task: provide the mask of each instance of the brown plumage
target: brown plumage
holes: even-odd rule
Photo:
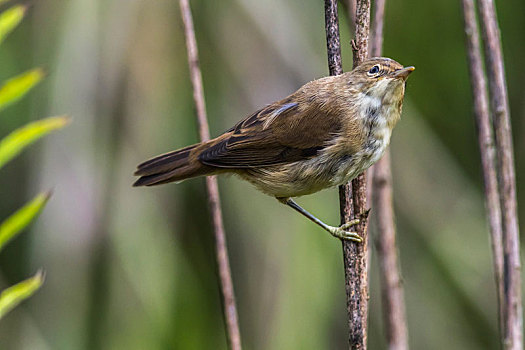
[[[240,122],[217,138],[158,156],[139,165],[135,175],[141,176],[133,186],[150,186],[179,181],[198,176],[226,173],[233,173],[254,184],[257,188],[302,212],[313,220],[313,216],[301,210],[289,197],[306,195],[328,187],[339,185],[352,179],[379,159],[388,145],[392,129],[400,117],[406,79],[413,67],[405,67],[388,58],[371,58],[352,71],[341,75],[323,78],[307,83],[290,96],[266,106]],[[315,221],[331,233],[341,238],[358,239],[344,236],[350,234]]]

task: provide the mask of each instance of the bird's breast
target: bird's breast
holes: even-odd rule
[[[358,104],[360,107],[358,111],[361,124],[362,136],[362,140],[358,148],[350,148],[338,157],[337,165],[334,168],[333,176],[332,180],[334,185],[339,185],[351,180],[374,164],[381,158],[389,144],[393,127],[399,119],[400,115],[400,110],[397,103],[385,103],[378,98],[370,96],[363,96]]]
[[[332,185],[340,185],[353,179],[362,172],[367,169],[381,158],[389,144],[390,140],[391,130],[387,128],[374,130],[371,135],[367,140],[364,147],[355,153],[341,155],[338,159],[336,166],[333,167]]]

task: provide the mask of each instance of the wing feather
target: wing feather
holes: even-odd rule
[[[310,101],[309,103],[293,102],[289,98],[270,105],[262,109],[240,122],[228,131],[230,135],[202,152],[199,156],[199,160],[206,165],[227,168],[242,168],[267,166],[302,160],[315,156],[318,152],[324,148],[336,133],[340,132],[341,125],[339,116],[335,113],[327,113]]]

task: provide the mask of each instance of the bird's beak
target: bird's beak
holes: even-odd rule
[[[415,67],[411,66],[407,67],[405,67],[394,72],[394,77],[399,78],[406,79],[415,69]]]

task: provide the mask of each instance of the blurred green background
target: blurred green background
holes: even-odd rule
[[[54,194],[31,233],[19,236],[0,256],[0,289],[30,276],[41,266],[48,273],[43,289],[0,322],[0,349],[226,349],[226,345],[203,179],[148,189],[132,187],[134,166],[148,157],[195,142],[197,137],[178,1],[114,0],[42,0],[32,2],[26,20],[5,41],[0,51],[0,81],[38,65],[47,69],[48,77],[27,98],[0,114],[0,137],[26,122],[51,115],[69,114],[73,121],[67,128],[48,137],[1,170],[0,218],[6,217],[37,193],[52,187]],[[496,304],[489,240],[484,215],[479,156],[473,120],[459,1],[391,1],[387,1],[385,28],[384,55],[418,68],[408,81],[403,117],[392,137],[392,150],[399,246],[407,307],[410,343],[413,349],[494,349],[498,347]],[[341,244],[304,218],[236,178],[219,179],[243,341],[246,349],[346,349],[347,329]],[[327,75],[323,2],[311,0],[193,0],[192,4],[212,135],[217,135],[251,112],[290,93],[308,81]],[[521,222],[525,222],[524,185],[525,147],[524,58],[525,1],[511,0],[497,2],[502,37],[513,125]],[[384,349],[376,255],[372,251],[369,349]],[[298,199],[304,206],[331,224],[339,222],[336,189]],[[344,69],[352,69],[347,16],[340,8]]]

